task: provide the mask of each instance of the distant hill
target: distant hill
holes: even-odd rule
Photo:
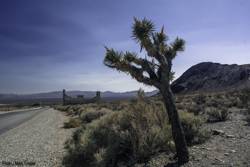
[[[231,64],[233,65],[222,64],[209,62],[204,62],[193,66],[190,68],[185,72],[176,80],[172,83],[172,89],[174,93],[186,93],[198,91],[221,91],[235,89],[239,89],[243,88],[248,87],[250,88],[250,64],[242,65]]]
[[[29,101],[27,100],[34,101],[46,101],[51,100],[55,101],[55,99],[62,99],[62,91],[55,91],[53,92],[40,93],[28,94],[23,94],[25,95],[19,94],[0,94],[0,103],[16,102],[21,101]],[[120,92],[116,92],[106,91],[105,92],[101,92],[101,96],[104,100],[108,100],[121,99],[133,98],[137,96],[137,91]],[[76,97],[78,95],[84,95],[85,98],[91,98],[95,96],[97,92],[93,91],[67,91],[66,94],[72,97]],[[146,92],[146,96],[151,96],[156,94],[157,92],[156,90],[151,92]]]

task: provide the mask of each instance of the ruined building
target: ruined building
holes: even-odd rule
[[[101,92],[99,91],[96,92],[96,96],[90,99],[86,99],[85,100],[84,95],[79,95],[75,98],[70,96],[66,94],[66,90],[64,88],[63,93],[63,105],[81,104],[93,103],[101,101]]]

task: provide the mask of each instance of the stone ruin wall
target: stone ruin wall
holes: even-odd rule
[[[88,99],[85,99],[83,95],[79,95],[75,98],[70,96],[66,94],[66,90],[64,88],[63,93],[63,105],[67,105],[80,104],[95,103],[100,101],[101,99],[101,92],[99,91],[96,92],[96,96],[92,98]]]

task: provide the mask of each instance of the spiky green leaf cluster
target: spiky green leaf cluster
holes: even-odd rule
[[[119,52],[112,49],[106,48],[106,56],[104,60],[104,64],[109,67],[125,72],[129,74],[138,81],[148,85],[152,85],[159,88],[163,82],[168,83],[173,79],[173,73],[171,72],[172,64],[172,60],[176,57],[177,53],[184,50],[185,42],[183,39],[177,38],[172,42],[168,44],[168,37],[164,31],[164,27],[163,26],[159,32],[155,32],[155,27],[153,23],[145,18],[141,20],[134,18],[134,22],[133,27],[132,36],[140,46],[141,50],[146,50],[146,55],[145,59],[139,57],[136,53],[128,52]]]
[[[133,30],[132,35],[135,40],[139,43],[143,43],[144,42],[148,39],[149,39],[152,34],[154,31],[155,30],[154,25],[151,21],[144,18],[143,20],[139,20],[136,18],[134,18],[134,23],[132,28]]]

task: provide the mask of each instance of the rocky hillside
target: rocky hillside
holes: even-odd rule
[[[250,64],[242,65],[231,64],[233,65],[222,64],[209,62],[204,62],[193,66],[181,75],[178,79],[174,81],[172,85],[172,89],[174,93],[185,93],[197,91],[220,91],[232,89],[239,89],[247,87],[250,87]]]

